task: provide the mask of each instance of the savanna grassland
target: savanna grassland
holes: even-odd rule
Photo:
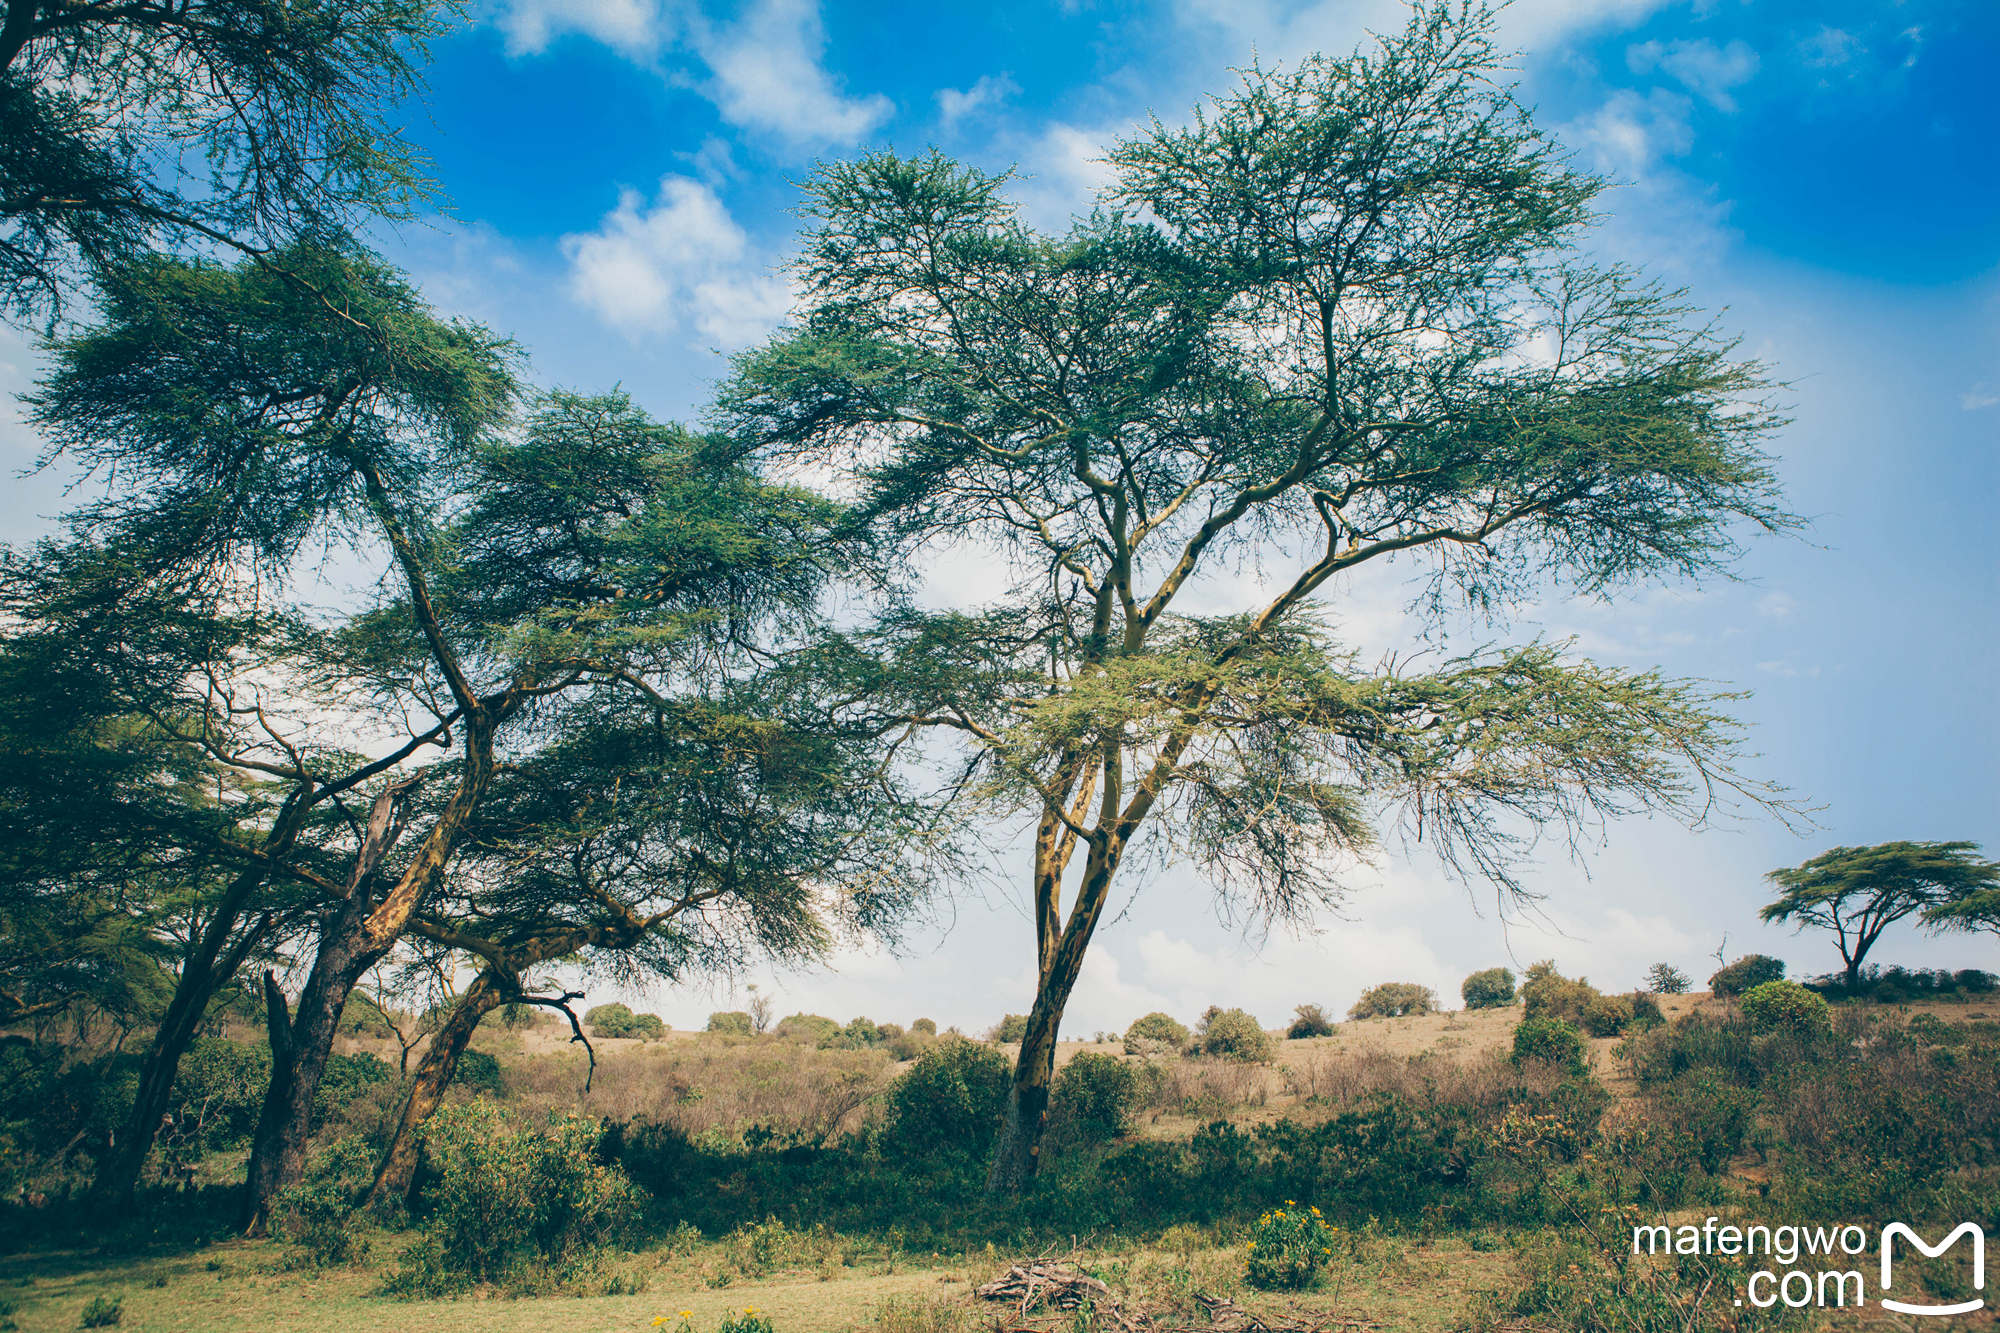
[[[414,1209],[347,1211],[392,1123],[400,1051],[361,1024],[341,1041],[343,1060],[387,1070],[322,1109],[311,1170],[265,1237],[243,1238],[231,1223],[243,1148],[222,1134],[152,1168],[137,1211],[107,1227],[64,1196],[63,1156],[16,1153],[20,1197],[8,1206],[0,1298],[18,1330],[76,1329],[90,1308],[126,1329],[700,1330],[1273,1329],[1565,1330],[1904,1327],[1879,1311],[1739,1307],[1753,1264],[1712,1254],[1633,1258],[1630,1227],[1640,1222],[1845,1223],[1999,1221],[2000,999],[1978,993],[1832,1005],[1822,1025],[1769,1023],[1754,1005],[1704,994],[1651,997],[1660,1014],[1603,1037],[1557,1010],[1589,999],[1549,972],[1523,1005],[1350,1020],[1313,1039],[1270,1034],[1261,1060],[1212,1053],[1127,1055],[1117,1041],[1063,1044],[1045,1165],[1019,1198],[989,1195],[984,1173],[1006,1087],[1008,1047],[949,1034],[860,1043],[832,1025],[785,1024],[765,1035],[669,1032],[662,1040],[599,1039],[595,1065],[552,1024],[484,1029],[431,1132]],[[1899,1275],[1897,1294],[1976,1295],[1964,1246]],[[569,1203],[569,1223],[523,1212],[507,1237],[510,1171]],[[1037,1259],[1064,1281],[1035,1299],[981,1297],[978,1289]],[[1254,1260],[1305,1252],[1286,1228],[1303,1219],[1319,1253],[1288,1279]],[[1521,1054],[1537,1023],[1574,1034],[1568,1052]],[[71,1061],[44,1108],[115,1057]],[[15,1078],[8,1113],[16,1146],[35,1142]],[[1985,1311],[1930,1327],[1991,1328]]]

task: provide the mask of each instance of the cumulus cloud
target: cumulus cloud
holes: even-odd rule
[[[537,54],[559,37],[573,32],[597,40],[630,58],[641,59],[656,55],[673,37],[672,15],[660,0],[500,0],[490,19],[506,36],[506,50],[510,56]]]
[[[1628,67],[1636,74],[1645,75],[1657,70],[1668,74],[1721,111],[1734,112],[1738,107],[1729,90],[1746,83],[1757,74],[1761,63],[1757,52],[1741,40],[1733,40],[1724,48],[1706,39],[1663,42],[1656,40],[1628,47],[1626,54]]]
[[[1007,74],[981,76],[969,89],[963,91],[947,88],[938,89],[934,95],[940,111],[940,117],[945,127],[949,130],[963,117],[985,106],[997,105],[1021,90]]]
[[[880,93],[861,98],[849,98],[820,62],[827,43],[816,0],[760,0],[733,22],[718,25],[701,18],[690,23],[689,44],[708,66],[713,77],[699,86],[730,124],[770,133],[792,144],[845,144],[859,141],[893,112],[892,101]]]
[[[625,334],[660,333],[686,328],[699,332],[706,345],[729,351],[756,341],[782,320],[789,304],[786,284],[753,254],[746,236],[709,185],[683,177],[668,176],[650,205],[637,191],[624,191],[617,209],[606,215],[595,232],[564,237],[563,248],[572,265],[571,294]]]

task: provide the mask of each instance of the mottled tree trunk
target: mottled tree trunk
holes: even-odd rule
[[[408,1195],[419,1160],[418,1135],[422,1125],[440,1104],[462,1054],[482,1017],[508,1000],[508,990],[491,967],[469,987],[438,1032],[433,1035],[420,1064],[394,1138],[382,1158],[367,1201],[372,1204]]]

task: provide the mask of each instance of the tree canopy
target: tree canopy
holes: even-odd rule
[[[848,640],[838,669],[866,687],[881,723],[946,730],[973,749],[977,800],[1037,827],[1030,884],[1041,976],[993,1184],[1018,1185],[1034,1168],[1058,1021],[1119,867],[1136,843],[1193,859],[1234,902],[1269,920],[1301,921],[1342,895],[1341,867],[1370,847],[1385,813],[1454,864],[1521,893],[1510,859],[1536,830],[1642,809],[1701,820],[1718,798],[1775,802],[1776,793],[1737,772],[1738,733],[1704,685],[1594,665],[1543,642],[1368,667],[1337,641],[1336,598],[1354,575],[1396,559],[1428,570],[1419,605],[1493,611],[1550,581],[1597,595],[1650,576],[1701,577],[1727,569],[1739,531],[1793,527],[1759,442],[1779,423],[1763,372],[1670,293],[1623,269],[1589,265],[1575,248],[1603,182],[1572,167],[1504,88],[1489,14],[1438,4],[1371,53],[1246,72],[1243,87],[1176,129],[1158,123],[1108,154],[1115,175],[1096,211],[1055,236],[1025,226],[1006,197],[1007,180],[944,159],[877,153],[821,167],[807,183],[797,325],[739,359],[716,419],[778,466],[832,474],[857,496],[851,521],[914,556],[955,546],[993,553],[1004,574],[983,609],[937,613],[897,607]],[[1235,603],[1207,576],[1252,559],[1288,570],[1269,590]]]

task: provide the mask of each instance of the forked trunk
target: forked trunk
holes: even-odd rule
[[[419,1160],[418,1136],[422,1125],[439,1106],[461,1056],[482,1017],[505,1002],[508,997],[493,970],[483,971],[462,997],[426,1049],[401,1116],[395,1136],[382,1159],[367,1201],[372,1205],[408,1195]]]

